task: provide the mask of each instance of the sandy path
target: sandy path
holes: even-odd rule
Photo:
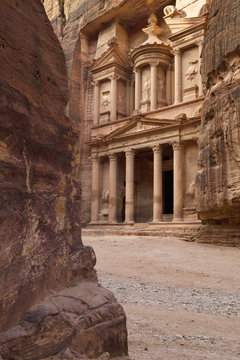
[[[182,242],[175,239],[166,239],[154,237],[148,238],[132,236],[119,237],[115,236],[100,236],[96,237],[83,235],[83,242],[94,247],[97,257],[97,263],[96,267],[101,284],[112,290],[127,313],[129,338],[129,352],[132,360],[177,360],[186,359],[231,360],[240,359],[240,249],[219,247]]]

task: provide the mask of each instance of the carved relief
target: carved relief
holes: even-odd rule
[[[180,13],[177,8],[173,5],[170,5],[166,6],[163,10],[165,17],[170,17],[170,18],[175,16],[176,15],[180,15]]]
[[[189,66],[185,75],[186,78],[188,82],[192,82],[195,78],[198,72],[198,60],[193,61],[189,62]]]
[[[110,99],[110,91],[105,91],[102,93],[101,102],[101,106],[104,112],[105,111],[109,111]]]
[[[143,94],[143,98],[144,100],[148,100],[150,97],[150,79],[146,79],[145,83],[144,81]]]
[[[165,99],[166,97],[166,81],[160,77],[158,77],[158,97],[161,99]]]

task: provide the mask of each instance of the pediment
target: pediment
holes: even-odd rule
[[[205,18],[201,17],[196,17],[192,18],[166,18],[164,19],[166,23],[169,27],[171,31],[172,34],[185,30],[201,23],[205,22]]]
[[[141,134],[148,132],[156,131],[162,128],[166,128],[172,126],[179,125],[181,121],[177,120],[159,119],[143,118],[139,118],[141,119],[134,119],[130,120],[127,124],[120,128],[116,130],[115,130],[106,136],[105,141],[116,140],[125,137],[129,137]]]
[[[96,72],[102,69],[102,68],[106,68],[112,66],[118,66],[123,67],[127,69],[129,68],[129,66],[126,59],[121,53],[118,46],[113,46],[115,47],[110,47],[106,52],[102,54],[102,56],[95,60],[92,66],[91,65],[91,70],[92,72]]]

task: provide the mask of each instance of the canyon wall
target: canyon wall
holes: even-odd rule
[[[81,190],[79,178],[80,155],[79,148],[79,140],[80,132],[77,124],[63,114],[68,100],[67,72],[64,54],[44,10],[43,6],[39,0],[9,0],[1,5],[0,71],[1,75],[0,88],[0,264],[0,359],[43,359],[55,355],[59,358],[80,358],[85,354],[91,358],[97,357],[107,350],[111,355],[127,354],[127,337],[124,311],[111,293],[99,286],[94,268],[96,260],[93,248],[82,245],[80,224]]]
[[[207,31],[202,56],[202,66],[201,71],[206,90],[206,96],[202,110],[201,132],[199,142],[199,169],[196,181],[196,194],[197,210],[205,225],[198,234],[198,241],[221,242],[234,245],[240,243],[240,114],[240,25],[239,21],[240,9],[238,0],[224,1],[212,0],[209,24]]]

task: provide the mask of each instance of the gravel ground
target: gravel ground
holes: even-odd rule
[[[113,291],[119,302],[125,309],[128,321],[129,345],[129,354],[132,360],[204,360],[240,360],[240,249],[220,247],[187,243],[174,239],[150,238],[127,236],[121,238],[106,236],[102,238],[87,236],[83,238],[85,243],[93,246],[96,252],[98,262],[96,266],[100,283],[105,287]]]

